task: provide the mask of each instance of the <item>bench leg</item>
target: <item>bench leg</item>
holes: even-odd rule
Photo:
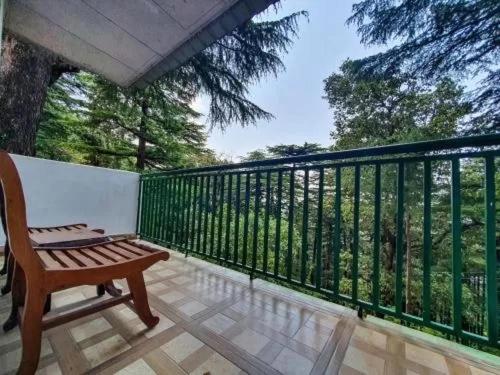
[[[42,327],[42,319],[44,307],[46,300],[46,295],[41,292],[40,286],[34,283],[28,283],[27,288],[24,311],[22,319],[21,333],[22,339],[22,357],[20,366],[18,370],[18,374],[34,374],[37,368],[39,361],[41,347]]]
[[[147,297],[147,293],[142,272],[127,277],[127,282],[131,293],[134,306],[135,310],[139,317],[145,325],[149,328],[151,328],[158,324],[159,318],[152,315],[149,305]]]
[[[8,263],[10,251],[10,249],[8,241],[6,241],[4,248],[4,263],[2,268],[0,271],[0,275],[4,275],[7,273],[8,267]]]
[[[14,286],[12,292],[12,300],[11,311],[10,315],[6,321],[3,325],[3,330],[6,332],[16,327],[18,323],[18,313],[19,307],[24,304],[25,294],[25,280],[24,273],[20,267],[14,262],[12,266],[12,271],[13,277],[12,282]]]
[[[6,260],[7,264],[7,276],[5,284],[2,288],[0,292],[3,295],[7,294],[11,292],[12,283],[12,279],[14,267],[14,257],[9,252],[9,256]]]

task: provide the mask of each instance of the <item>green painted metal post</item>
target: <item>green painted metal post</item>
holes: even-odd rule
[[[264,228],[263,255],[263,271],[266,275],[268,268],[268,256],[269,248],[268,250],[269,240],[269,220],[270,210],[271,188],[271,172],[268,171],[266,174],[266,193],[265,211]]]
[[[261,173],[258,171],[256,172],[255,183],[254,219],[253,228],[253,246],[252,250],[251,279],[254,276],[257,264],[257,256],[259,239],[258,236],[260,204],[261,188]]]
[[[335,192],[334,221],[334,229],[332,249],[333,253],[333,268],[334,266],[333,275],[333,293],[334,297],[339,297],[340,271],[340,262],[341,240],[341,172],[341,168],[336,166],[335,175]]]
[[[227,188],[227,209],[226,218],[225,247],[224,258],[226,261],[229,259],[230,247],[231,223],[232,209],[232,183],[233,177],[230,173],[228,177]]]
[[[497,277],[496,221],[495,173],[495,161],[493,157],[487,157],[485,161],[485,174],[486,192],[485,196],[486,228],[486,270],[487,292],[488,336],[488,340],[491,345],[498,345],[499,335],[499,317],[498,302]]]
[[[301,262],[300,273],[301,284],[305,285],[306,281],[307,272],[308,250],[308,225],[309,217],[308,219],[309,211],[309,169],[305,169],[304,174],[304,178],[303,209],[302,232]]]
[[[451,188],[452,220],[452,268],[453,290],[453,330],[456,335],[460,335],[462,331],[462,265],[461,242],[461,203],[460,180],[460,162],[458,158],[452,158],[452,184]]]
[[[275,234],[274,257],[274,275],[276,278],[279,274],[280,257],[281,241],[281,222],[282,198],[283,176],[283,172],[279,171],[278,173],[276,210],[275,215],[276,221]]]
[[[290,172],[289,198],[288,229],[288,236],[286,265],[287,269],[287,280],[291,282],[292,275],[293,253],[293,235],[294,227],[293,229],[294,219],[294,213],[295,191],[295,171],[292,169]]]
[[[223,222],[224,208],[224,201],[225,183],[225,179],[224,175],[221,175],[220,180],[220,186],[219,207],[219,211],[217,235],[217,247],[216,258],[221,261],[222,245]]]
[[[244,217],[243,238],[243,242],[242,265],[246,266],[247,261],[248,243],[249,220],[250,204],[250,174],[246,172],[245,181],[245,210]]]
[[[235,208],[235,212],[234,235],[234,251],[233,260],[234,264],[238,264],[239,247],[240,221],[241,199],[241,175],[242,174],[238,173],[236,179],[236,187]]]
[[[431,191],[432,177],[431,162],[428,160],[424,160],[424,189],[423,225],[423,303],[423,319],[424,323],[429,324],[431,315],[431,266],[432,256],[431,219]]]
[[[375,200],[374,205],[373,250],[373,278],[372,301],[374,308],[378,308],[380,301],[380,242],[381,238],[380,234],[381,194],[381,166],[378,162],[375,166],[375,180],[374,195]]]
[[[403,238],[404,228],[404,193],[405,171],[405,165],[403,162],[399,162],[397,172],[397,203],[396,226],[396,271],[395,306],[396,316],[400,318],[402,314],[403,298],[403,244],[404,236]]]
[[[359,252],[359,227],[360,205],[360,166],[359,164],[355,166],[354,185],[354,192],[353,233],[353,241],[352,264],[352,299],[355,303],[358,298],[358,274]]]
[[[320,290],[322,285],[322,258],[323,224],[323,206],[324,184],[324,168],[320,168],[319,172],[318,189],[318,201],[317,218],[316,241],[316,251],[315,249],[316,257],[315,284],[317,290]]]

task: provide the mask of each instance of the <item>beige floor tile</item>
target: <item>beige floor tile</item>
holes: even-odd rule
[[[1,354],[0,355],[0,374],[5,374],[15,370],[18,368],[21,360],[22,352],[22,348],[20,348]],[[41,351],[40,358],[41,358],[54,352],[48,340],[44,338],[41,344]]]
[[[383,375],[384,371],[385,361],[381,358],[366,352],[360,350],[350,345],[345,355],[343,363],[348,366],[365,374],[376,375]]]
[[[82,324],[70,329],[71,334],[77,342],[80,342],[99,333],[103,332],[112,328],[111,324],[104,318],[101,317],[88,322]]]
[[[100,364],[112,358],[117,356],[123,352],[124,352],[132,347],[119,335],[115,335],[111,337],[98,343],[83,350],[83,353],[89,362],[92,367],[98,366]]]
[[[156,295],[161,294],[163,293],[161,292],[168,288],[167,286],[160,282],[152,285],[147,286],[147,290],[148,292]]]
[[[63,373],[62,372],[57,362],[56,362],[47,366],[36,371],[36,375],[60,375]]]
[[[245,329],[243,332],[232,339],[232,342],[252,355],[256,355],[259,351],[263,349],[266,344],[270,341],[267,337],[256,332],[250,329]]]
[[[182,293],[178,291],[175,290],[161,295],[158,297],[165,302],[170,304],[185,298],[185,295]]]
[[[218,334],[222,333],[226,330],[233,326],[236,322],[232,319],[220,313],[217,313],[217,314],[203,322],[202,325],[213,331]]]
[[[192,301],[183,305],[178,308],[179,310],[187,315],[192,316],[206,309],[208,307],[207,306],[197,301]]]
[[[19,328],[16,328],[6,333],[2,331],[0,333],[0,347],[16,341],[20,340],[20,333]],[[4,320],[0,321],[4,323]]]
[[[437,371],[448,373],[448,368],[444,356],[429,350],[409,343],[405,343],[405,353],[407,359],[416,363],[425,365],[425,366]]]
[[[374,330],[359,326],[356,326],[355,331],[354,329],[353,337],[362,341],[370,345],[374,346],[383,350],[386,350],[387,346],[387,336]]]
[[[169,280],[178,285],[182,285],[192,280],[190,277],[184,276],[179,276]]]
[[[121,370],[115,373],[118,375],[154,375],[157,373],[142,359],[140,359],[125,367]]]
[[[313,367],[313,362],[299,354],[285,347],[271,365],[277,370],[284,374],[291,375],[305,375],[309,374]]]
[[[171,269],[163,269],[165,270],[158,271],[156,272],[158,276],[162,277],[167,277],[175,275],[177,272]]]
[[[302,343],[314,349],[319,352],[323,351],[324,346],[328,340],[329,336],[319,333],[317,330],[304,326],[294,335],[293,339]]]
[[[65,291],[64,293],[58,294],[57,293],[53,294],[52,299],[52,304],[53,308],[57,308],[77,302],[83,301],[87,299],[81,292],[70,293],[69,291]]]
[[[182,333],[167,343],[160,348],[175,361],[179,363],[196,351],[204,346],[203,342],[202,342],[187,332]]]
[[[306,327],[307,326],[311,328],[315,328],[315,326],[320,325],[333,330],[336,326],[339,320],[340,319],[332,315],[328,315],[320,312],[314,312],[306,323]]]
[[[165,316],[155,311],[153,311],[153,315],[158,316],[160,320],[158,324],[152,329],[150,329],[145,332],[145,337],[150,338],[174,326],[176,324],[171,320],[169,319]]]
[[[211,375],[237,375],[243,373],[240,369],[232,363],[217,353],[214,353],[211,357],[200,366],[190,373],[193,375],[202,375],[208,373]]]

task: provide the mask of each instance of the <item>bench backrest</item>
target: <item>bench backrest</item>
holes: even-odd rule
[[[21,182],[16,166],[8,153],[4,151],[0,151],[0,180],[3,190],[3,201],[5,217],[6,231],[6,235],[8,239],[11,252],[15,259],[26,273],[35,273],[42,272],[41,262],[33,250],[29,236],[27,224],[25,200]]]

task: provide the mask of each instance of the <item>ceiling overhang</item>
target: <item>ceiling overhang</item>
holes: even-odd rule
[[[205,48],[278,0],[8,0],[4,26],[6,30],[21,38],[45,48],[60,56],[72,64],[92,72],[99,74],[123,87],[133,86],[143,88],[170,70],[174,69]]]

